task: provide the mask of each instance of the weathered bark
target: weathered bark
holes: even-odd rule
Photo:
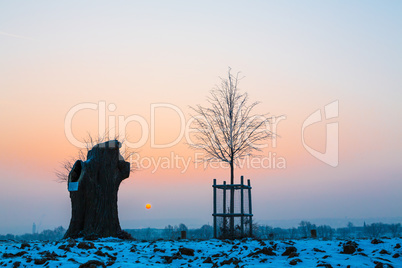
[[[68,182],[79,182],[78,190],[70,192],[72,211],[70,225],[64,237],[70,237],[74,238],[81,237],[119,237],[123,238],[126,234],[121,229],[118,216],[117,197],[118,191],[120,184],[124,179],[129,177],[130,169],[130,163],[126,162],[120,154],[119,149],[122,145],[116,140],[114,140],[96,145],[89,151],[85,162],[80,160],[76,161],[68,177]]]

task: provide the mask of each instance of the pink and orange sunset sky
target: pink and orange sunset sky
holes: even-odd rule
[[[395,1],[300,1],[294,2],[274,1],[39,1],[1,1],[0,6],[0,220],[0,234],[30,232],[34,221],[40,230],[59,226],[68,227],[70,216],[70,201],[66,183],[57,183],[55,173],[64,160],[76,156],[79,150],[66,135],[70,128],[75,138],[81,141],[89,134],[96,136],[104,121],[106,128],[100,132],[119,130],[119,118],[132,118],[121,135],[133,144],[144,139],[144,144],[134,150],[142,157],[165,160],[174,155],[191,161],[186,171],[180,166],[151,167],[135,171],[121,185],[119,193],[119,214],[122,228],[161,227],[182,222],[193,228],[212,222],[212,181],[215,177],[219,182],[229,179],[229,169],[204,169],[193,162],[197,151],[190,149],[181,133],[181,112],[187,123],[191,116],[189,106],[206,105],[209,92],[226,74],[229,66],[244,76],[239,86],[243,92],[248,92],[251,101],[260,101],[255,112],[283,118],[277,125],[278,139],[268,141],[262,157],[271,156],[271,167],[236,168],[236,180],[242,175],[251,180],[255,221],[266,224],[285,220],[346,219],[402,218],[402,172],[401,168],[402,136],[402,33],[402,3]],[[325,152],[328,122],[338,124],[338,164],[334,167],[321,161],[309,153],[302,142],[302,126],[309,116],[320,109],[324,118],[324,106],[338,101],[338,117],[313,124],[304,129],[305,143],[316,151]],[[66,130],[66,119],[71,109],[82,104],[90,104],[97,108],[78,111]],[[152,136],[156,144],[166,144],[180,137],[178,142],[164,149],[151,146]],[[99,120],[99,110],[105,104],[105,121]],[[151,210],[144,209],[147,203],[153,204]],[[278,167],[273,161],[286,163]],[[165,106],[152,109],[156,103]]]

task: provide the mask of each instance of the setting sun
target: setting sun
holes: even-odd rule
[[[150,209],[151,208],[151,204],[146,204],[145,208],[146,206],[146,209]]]

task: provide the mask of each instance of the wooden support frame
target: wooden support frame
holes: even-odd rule
[[[252,218],[253,216],[252,211],[251,184],[249,178],[246,185],[244,181],[244,176],[240,176],[240,184],[227,184],[225,180],[222,184],[218,185],[216,179],[213,180],[213,212],[214,238],[234,238],[251,237],[253,229],[252,226]],[[229,196],[233,196],[235,205],[235,210],[231,214],[227,207],[229,200],[227,200],[227,191],[237,193]],[[237,221],[236,225],[232,224]],[[248,209],[246,214],[247,207]]]

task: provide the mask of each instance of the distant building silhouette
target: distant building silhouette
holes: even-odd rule
[[[32,230],[32,234],[35,234],[36,232],[36,225],[37,224],[33,223]]]

